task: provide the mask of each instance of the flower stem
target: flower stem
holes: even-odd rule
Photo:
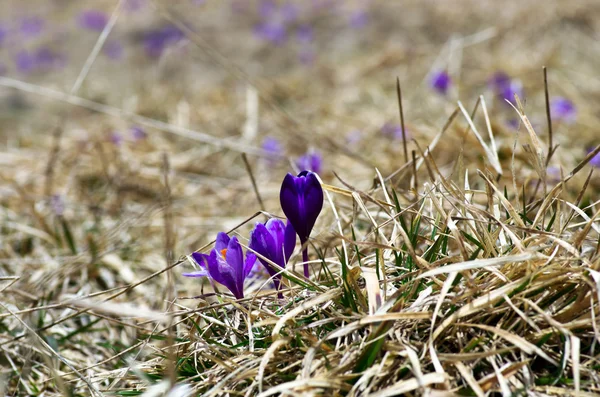
[[[304,275],[307,279],[310,276],[309,271],[308,256],[308,248],[309,247],[305,246],[302,252],[302,256],[304,264]]]

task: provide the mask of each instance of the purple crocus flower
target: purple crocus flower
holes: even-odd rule
[[[316,173],[320,173],[322,168],[322,157],[320,153],[316,151],[309,151],[303,155],[298,158],[296,164],[300,170],[308,170],[312,171]]]
[[[103,53],[109,58],[113,60],[118,60],[122,58],[123,54],[123,47],[119,41],[114,40],[110,40],[105,43],[105,44],[103,48]]]
[[[134,126],[130,128],[131,136],[132,134],[133,139],[137,141],[145,139],[147,136],[147,134],[143,128],[139,126]]]
[[[43,30],[45,22],[42,18],[35,16],[31,16],[25,18],[21,21],[19,30],[24,36],[29,37],[35,37],[39,35]]]
[[[368,13],[364,10],[362,9],[354,11],[350,16],[349,21],[350,26],[354,29],[360,29],[366,26],[368,22]]]
[[[21,50],[16,54],[15,59],[15,63],[18,70],[23,73],[28,73],[33,71],[35,67],[35,58],[33,54],[26,50]]]
[[[186,36],[176,26],[168,25],[157,30],[150,31],[144,38],[144,47],[147,55],[151,57],[159,57],[167,47],[178,42]]]
[[[316,220],[322,209],[323,203],[323,190],[315,173],[307,170],[300,172],[297,177],[289,173],[284,177],[280,192],[280,202],[283,212],[289,220],[299,237],[303,248],[304,273],[305,277],[309,277],[308,258],[308,249],[306,244]]]
[[[432,88],[439,93],[443,95],[446,95],[451,84],[451,79],[449,75],[446,71],[438,71],[433,74],[430,83]]]
[[[383,135],[394,139],[403,139],[402,128],[403,127],[399,124],[395,124],[388,122],[382,126],[381,131]],[[407,139],[409,139],[410,135],[407,128],[405,128],[405,134]]]
[[[600,168],[600,153],[598,153],[590,160],[590,164],[595,167]],[[588,151],[588,153],[589,153],[594,150],[594,148],[590,148]]]
[[[505,85],[502,89],[498,91],[497,96],[502,100],[506,99],[507,100],[516,105],[515,98],[516,94],[521,100],[523,97],[523,88],[522,83],[518,80],[512,80],[509,84]]]
[[[550,112],[553,119],[564,122],[568,124],[571,124],[575,122],[577,114],[577,110],[572,102],[566,98],[562,97],[553,97],[550,102]]]
[[[493,74],[489,81],[489,87],[496,93],[503,92],[504,88],[510,85],[511,79],[509,75],[502,71],[498,71]]]
[[[107,14],[101,11],[92,9],[81,12],[78,19],[80,27],[90,30],[95,31],[101,32],[104,28],[108,22],[108,18]]]
[[[296,233],[291,223],[288,221],[286,226],[281,219],[272,218],[265,223],[267,224],[257,223],[250,236],[249,247],[268,260],[259,259],[272,278],[277,292],[280,288],[281,282],[281,274],[268,263],[269,260],[284,269],[295,247],[296,241]],[[282,298],[280,291],[277,295]]]
[[[209,277],[223,285],[229,289],[238,300],[244,297],[243,289],[245,280],[252,269],[256,261],[256,256],[250,252],[246,253],[246,259],[244,260],[243,250],[236,237],[229,237],[226,233],[220,232],[217,236],[215,247],[209,254],[198,253],[196,252],[192,253],[192,257],[200,267],[198,271],[182,274],[187,277]]]
[[[263,39],[272,43],[278,45],[284,44],[287,39],[287,29],[285,25],[280,21],[268,21],[260,24],[255,27],[254,32],[259,38]]]

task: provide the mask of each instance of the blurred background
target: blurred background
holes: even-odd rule
[[[575,167],[600,140],[598,126],[600,90],[600,1],[565,1],[458,1],[310,0],[303,1],[247,0],[111,1],[3,0],[0,4],[0,209],[2,220],[0,270],[3,276],[21,276],[11,304],[18,307],[65,294],[85,294],[134,282],[211,241],[216,232],[232,228],[261,209],[279,216],[278,191],[285,173],[307,168],[318,171],[325,183],[341,185],[338,178],[362,190],[372,186],[376,168],[386,177],[405,164],[404,137],[408,153],[424,151],[450,118],[459,100],[470,113],[481,95],[484,100],[505,172],[501,184],[514,185],[535,188],[537,175],[521,149],[528,136],[510,103],[517,94],[546,152],[549,144],[542,66],[547,66],[554,144],[559,146],[547,169],[550,184]],[[488,167],[483,150],[460,113],[432,152],[440,172],[454,178],[459,151],[470,174]],[[155,279],[127,293],[123,298],[141,307],[164,308],[164,279]],[[57,312],[35,313],[56,342],[71,330],[69,321],[53,327]],[[396,78],[401,82],[406,129],[403,135],[398,114]],[[196,280],[180,280],[180,295],[191,296],[199,294]],[[75,348],[63,347],[63,353],[83,363],[87,358]],[[474,123],[487,141],[486,122],[480,109]],[[123,344],[135,339],[135,331],[122,329]],[[591,181],[592,202],[600,185],[597,178]],[[252,170],[261,202],[257,198],[247,167]],[[408,181],[395,181],[408,194]],[[582,180],[574,182],[573,195],[578,193]],[[419,175],[424,181],[428,177],[424,167]],[[8,324],[6,330],[17,330],[18,324]],[[590,165],[600,167],[598,157]],[[328,233],[326,225],[316,233]]]

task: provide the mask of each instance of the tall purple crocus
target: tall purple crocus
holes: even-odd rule
[[[245,262],[242,248],[235,236],[230,238],[225,232],[218,233],[214,249],[208,254],[193,252],[192,257],[200,267],[198,271],[182,274],[187,277],[209,277],[223,285],[229,289],[238,300],[244,297],[243,289],[245,280],[252,269],[256,261],[256,256],[250,252],[246,253],[246,257]]]
[[[432,75],[430,83],[432,88],[439,93],[443,95],[446,95],[448,91],[451,84],[451,79],[449,75],[446,71],[438,71]]]
[[[571,124],[575,122],[577,115],[577,111],[573,103],[569,99],[562,97],[553,97],[550,102],[550,112],[553,119],[564,122],[568,124]]]
[[[322,188],[315,173],[306,170],[299,173],[296,177],[289,173],[284,178],[280,192],[280,203],[283,211],[295,230],[299,237],[303,248],[304,273],[305,277],[309,277],[308,254],[308,248],[306,244],[316,220],[322,209],[324,196]]]
[[[296,233],[291,223],[288,221],[286,226],[280,219],[272,218],[265,223],[267,224],[257,223],[250,236],[249,247],[270,261],[282,268],[286,268],[285,267],[295,247],[296,241]],[[259,260],[266,269],[273,280],[276,290],[279,291],[281,283],[281,274],[266,260],[259,258]],[[282,299],[282,294],[278,291],[278,296]]]

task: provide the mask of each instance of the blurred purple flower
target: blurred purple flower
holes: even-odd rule
[[[274,14],[277,9],[277,7],[276,3],[272,0],[261,0],[258,7],[258,11],[261,17],[266,19],[270,17]]]
[[[451,79],[449,75],[446,71],[438,71],[433,74],[430,81],[431,87],[440,94],[446,95],[451,84]]]
[[[259,24],[255,27],[254,31],[255,35],[262,39],[277,45],[280,45],[286,42],[287,38],[287,29],[285,25],[281,22],[275,21],[268,21]]]
[[[112,132],[110,136],[110,140],[115,146],[119,146],[122,144],[123,140],[123,138],[119,132],[115,131],[113,132]]]
[[[145,131],[142,127],[138,126],[134,126],[130,128],[130,131],[133,139],[137,141],[145,139],[147,135]]]
[[[299,50],[298,55],[298,59],[300,63],[306,66],[313,64],[316,56],[315,57],[315,52],[310,48],[303,48]]]
[[[130,12],[134,12],[140,10],[143,6],[144,8],[145,4],[146,0],[126,0],[124,6],[125,11]]]
[[[193,258],[200,268],[198,271],[182,274],[187,277],[209,277],[223,285],[229,289],[237,299],[242,299],[244,296],[243,286],[246,278],[252,269],[256,261],[256,256],[248,251],[244,262],[244,254],[236,236],[230,238],[226,233],[220,232],[217,236],[215,247],[211,250],[210,254],[197,253],[197,252],[192,253]]]
[[[18,71],[24,73],[29,73],[33,71],[35,67],[35,59],[33,54],[26,50],[21,50],[16,54],[15,59],[15,63]]]
[[[298,27],[296,31],[296,36],[299,42],[308,43],[312,42],[314,38],[313,29],[310,25],[304,24]]]
[[[50,201],[50,206],[52,209],[55,215],[60,217],[64,214],[65,206],[64,200],[62,196],[58,194],[56,194],[51,196]]]
[[[366,10],[361,9],[353,12],[350,16],[349,20],[349,24],[352,28],[356,29],[360,29],[366,26],[368,22],[368,14]]]
[[[361,141],[362,137],[362,133],[361,131],[357,129],[358,130],[353,130],[349,132],[346,136],[346,140],[349,145],[353,146],[357,144]]]
[[[598,153],[590,160],[590,164],[595,167],[600,168],[600,153]],[[587,152],[588,154],[594,150],[594,148],[589,148]]]
[[[567,123],[567,124],[571,124],[575,122],[577,117],[577,111],[574,105],[571,101],[566,98],[562,97],[553,97],[550,101],[550,112],[553,119]]]
[[[49,48],[47,47],[41,47],[37,49],[33,55],[34,59],[34,68],[39,71],[45,71],[64,67],[66,62],[64,55],[57,53]]]
[[[8,29],[0,24],[0,46],[2,46],[8,34]]]
[[[311,150],[298,158],[296,162],[297,167],[302,171],[305,170],[311,171],[317,173],[317,174],[321,172],[322,164],[322,158],[321,154],[317,151],[313,151]]]
[[[515,96],[516,94],[521,100],[523,97],[523,88],[521,82],[518,80],[513,80],[499,91],[497,95],[499,99],[503,100],[505,99],[512,103],[516,105]]]
[[[144,38],[144,47],[147,55],[151,57],[159,57],[167,47],[176,43],[185,38],[185,35],[176,26],[168,25],[159,29],[150,31]]]
[[[108,22],[108,18],[107,14],[99,10],[88,10],[82,11],[79,15],[78,19],[80,27],[90,30],[95,31],[101,32],[104,28]]]
[[[278,270],[272,267],[267,260],[272,262],[284,269],[294,250],[296,242],[296,233],[291,223],[288,221],[286,226],[280,219],[272,218],[263,225],[262,223],[257,223],[251,233],[249,243],[249,247],[268,260],[259,259],[270,275],[277,291],[279,291],[281,282],[282,277]],[[280,292],[277,294],[281,298],[283,297]]]
[[[105,44],[102,50],[105,55],[109,58],[113,60],[118,60],[122,58],[123,54],[123,47],[119,41],[114,40],[110,40],[105,43]]]
[[[281,16],[284,22],[288,22],[287,23],[295,21],[298,17],[299,11],[297,6],[293,4],[289,3],[288,3],[284,5],[283,5],[280,10]]]
[[[403,138],[402,132],[402,128],[400,124],[396,124],[388,122],[382,126],[381,131],[383,135],[391,138],[396,139],[402,140]],[[410,137],[410,133],[409,135],[408,129],[405,128],[405,134],[407,139],[411,138]]]
[[[498,71],[493,74],[488,83],[488,85],[495,93],[499,93],[503,91],[506,87],[510,85],[511,79],[504,71]]]
[[[280,203],[283,211],[299,237],[303,248],[302,252],[304,265],[304,273],[305,277],[309,277],[308,253],[308,248],[306,244],[316,221],[322,209],[324,196],[322,188],[318,179],[315,173],[305,170],[294,176],[289,173],[284,177],[280,192]]]
[[[281,156],[283,149],[281,144],[278,139],[275,138],[270,136],[266,136],[262,143],[262,149],[267,152],[274,155],[279,156]]]
[[[21,21],[19,30],[24,36],[29,37],[35,37],[39,35],[44,29],[45,22],[42,18],[35,16],[31,16],[25,18]]]

